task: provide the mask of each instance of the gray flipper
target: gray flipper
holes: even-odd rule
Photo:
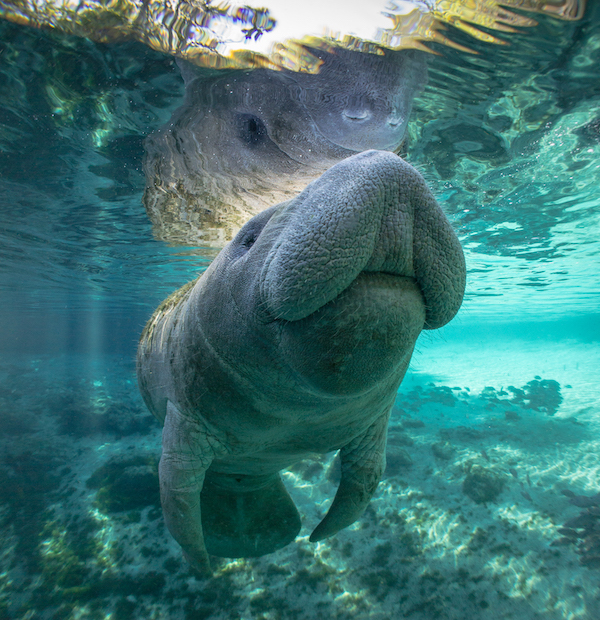
[[[361,516],[369,503],[376,489],[385,468],[385,450],[389,413],[382,416],[361,435],[356,438],[340,450],[341,468],[341,480],[335,497],[326,515],[310,536],[310,541],[315,542],[329,537],[352,524]]]
[[[300,516],[279,475],[264,476],[222,475],[208,472],[202,492],[202,522],[206,547],[210,554],[222,557],[256,557],[270,553],[292,542],[301,528]]]
[[[171,534],[180,545],[187,560],[194,569],[203,576],[209,576],[211,572],[210,564],[203,537],[200,496],[206,472],[213,459],[219,456],[223,451],[220,445],[201,423],[184,417],[173,404],[168,402],[162,437],[162,454],[159,466],[160,494],[165,522]]]

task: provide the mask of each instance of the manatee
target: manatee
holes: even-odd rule
[[[390,411],[421,329],[440,328],[454,317],[462,302],[465,284],[465,262],[457,236],[420,174],[404,160],[389,152],[373,150],[357,154],[333,166],[294,198],[261,212],[246,224],[197,280],[180,289],[159,306],[142,333],[138,351],[139,388],[150,411],[163,423],[162,452],[159,469],[161,502],[166,525],[194,569],[205,575],[210,569],[208,554],[225,557],[251,557],[267,554],[293,541],[301,527],[299,515],[278,472],[311,455],[339,451],[342,478],[330,509],[309,538],[314,542],[328,537],[356,521],[366,508],[384,470],[387,426]]]
[[[310,182],[336,163],[358,152],[370,149],[398,150],[403,142],[413,99],[426,82],[427,72],[424,53],[410,50],[389,51],[383,56],[339,49],[334,52],[310,49],[323,63],[317,75],[264,69],[206,72],[183,62],[179,63],[186,85],[184,101],[167,124],[146,138],[144,167],[146,184],[143,200],[157,238],[174,243],[222,247],[250,217],[276,203],[292,198]]]

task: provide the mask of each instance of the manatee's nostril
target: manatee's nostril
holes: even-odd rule
[[[367,120],[371,117],[371,113],[367,110],[361,109],[363,110],[343,110],[342,115],[347,119],[353,121],[362,121]]]

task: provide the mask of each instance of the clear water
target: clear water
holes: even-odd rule
[[[335,491],[329,455],[284,474],[305,523],[298,540],[276,554],[253,560],[215,560],[218,577],[210,582],[195,581],[164,526],[157,499],[155,465],[160,452],[160,426],[147,414],[137,390],[133,360],[140,331],[158,302],[209,264],[215,250],[172,246],[155,240],[141,202],[143,137],[167,120],[183,97],[183,83],[172,60],[134,44],[103,46],[0,23],[0,58],[0,618],[483,618],[590,619],[600,617],[600,522],[594,496],[599,492],[600,244],[600,9],[592,2],[583,20],[571,23],[540,18],[538,28],[509,36],[510,46],[495,47],[467,40],[478,56],[443,48],[430,62],[429,84],[414,106],[407,159],[421,170],[449,215],[465,249],[469,271],[467,295],[459,316],[443,330],[422,335],[392,416],[386,476],[363,519],[334,538],[315,545],[306,538]],[[572,531],[558,530],[578,516]]]

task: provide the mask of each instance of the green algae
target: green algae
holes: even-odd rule
[[[125,459],[117,457],[98,468],[86,482],[87,487],[97,489],[96,498],[96,504],[101,513],[108,514],[114,512],[132,511],[151,505],[160,506],[158,475],[158,463],[156,458],[152,456],[137,456]],[[138,517],[130,512],[127,520],[134,520]]]
[[[465,494],[477,503],[485,503],[496,500],[502,491],[504,486],[504,481],[503,477],[490,468],[485,468],[478,465],[472,465],[463,482],[462,489]]]

